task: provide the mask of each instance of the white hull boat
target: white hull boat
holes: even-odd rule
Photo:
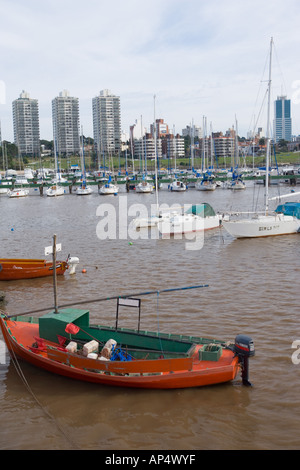
[[[196,181],[195,186],[196,190],[203,191],[213,191],[215,190],[217,186],[215,182],[207,180]]]
[[[175,180],[177,181],[174,181],[170,184],[168,189],[173,192],[179,192],[186,191],[187,188],[185,184],[181,181]]]
[[[79,195],[89,195],[93,192],[91,187],[84,184],[81,184],[76,190],[76,194]]]
[[[65,194],[65,190],[64,187],[55,185],[50,187],[46,190],[46,194],[48,197],[52,197],[61,196]]]
[[[13,190],[9,190],[7,193],[7,194],[9,198],[16,198],[25,197],[29,195],[29,190],[27,189],[19,188],[21,189],[15,188]]]
[[[233,236],[237,238],[254,238],[271,236],[291,234],[299,232],[300,226],[299,220],[297,217],[280,213],[275,213],[269,215],[268,205],[269,203],[268,191],[269,183],[269,171],[266,171],[265,192],[265,215],[257,215],[247,219],[245,218],[234,219],[226,221],[223,221],[224,228]],[[266,169],[269,169],[270,151],[270,138],[269,134],[270,122],[270,107],[271,85],[271,76],[272,50],[273,40],[271,37],[270,48],[270,61],[269,68],[268,91],[268,109],[267,132]]]
[[[153,191],[153,184],[150,183],[145,181],[143,181],[137,184],[135,189],[136,193],[152,193]]]
[[[99,192],[100,195],[114,195],[118,194],[119,188],[118,186],[112,183],[108,183],[100,187]]]
[[[163,235],[172,235],[203,231],[217,228],[221,226],[222,222],[222,216],[216,213],[208,203],[191,206],[187,211],[182,214],[177,214],[173,215],[168,219],[164,219],[158,223],[159,232]]]
[[[242,190],[246,189],[246,185],[243,181],[239,180],[235,180],[237,181],[232,181],[230,184],[229,189],[236,190]]]
[[[236,238],[252,238],[263,237],[296,233],[300,231],[300,220],[292,216],[288,216],[281,214],[277,214],[273,215],[259,215],[250,219],[229,220],[231,221],[223,220],[223,225],[227,232]]]
[[[153,215],[149,217],[142,217],[134,219],[133,222],[134,226],[138,229],[138,228],[157,227],[159,223],[166,222],[164,221],[169,221],[171,217],[173,217],[179,213],[175,211],[170,211],[172,212],[160,213],[158,214],[160,215]]]

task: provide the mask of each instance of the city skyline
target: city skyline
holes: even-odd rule
[[[208,139],[212,133],[215,139],[223,138],[223,131],[213,130],[211,125],[209,131],[207,125],[207,117],[203,117],[202,127],[196,126],[194,122],[177,132],[162,118],[155,118],[155,128],[152,122],[148,129],[140,118],[130,128],[129,133],[125,136],[122,132],[120,126],[121,117],[120,108],[120,97],[114,95],[111,90],[105,89],[92,99],[93,136],[84,135],[88,138],[93,138],[95,145],[95,151],[99,154],[116,154],[121,148],[121,143],[130,142],[141,140],[141,136],[152,135],[156,128],[157,137],[182,136],[189,135],[195,143],[204,137]],[[69,90],[63,90],[59,95],[52,99],[52,112],[53,140],[55,144],[55,150],[58,155],[80,154],[80,135],[83,130],[80,125],[80,118],[79,99],[70,95]],[[14,143],[19,146],[20,155],[40,155],[39,140],[49,140],[39,136],[39,124],[38,99],[32,99],[27,91],[23,90],[18,99],[14,100],[12,104],[14,135]],[[291,142],[293,136],[292,131],[291,102],[286,96],[278,96],[274,103],[274,116],[271,133],[271,139],[277,143],[282,139]],[[265,136],[264,128],[256,127],[246,136],[239,136],[251,141],[253,137],[257,139]],[[224,132],[226,136],[235,134],[238,127],[237,121],[233,126]],[[176,149],[178,156],[182,149]]]
[[[200,126],[204,115],[215,131],[225,131],[237,121],[239,134],[245,137],[252,128],[253,116],[257,116],[259,107],[258,92],[266,86],[263,74],[271,36],[275,39],[272,84],[272,102],[279,95],[289,96],[292,104],[293,134],[300,134],[300,75],[295,54],[300,45],[298,30],[300,6],[296,0],[288,0],[284,3],[274,0],[270,9],[269,2],[259,1],[245,2],[212,0],[209,4],[193,0],[187,5],[176,0],[167,0],[163,3],[154,0],[150,7],[135,0],[124,2],[113,0],[108,4],[89,0],[85,3],[53,0],[45,2],[30,0],[25,4],[18,0],[11,2],[0,0],[4,20],[0,35],[2,50],[0,85],[0,117],[3,140],[13,141],[11,104],[23,88],[39,100],[41,139],[52,140],[51,100],[63,89],[70,90],[71,95],[79,97],[80,123],[86,136],[93,136],[92,98],[104,89],[109,89],[121,99],[121,130],[128,133],[131,125],[141,116],[148,129],[154,119],[153,98],[156,94],[156,118],[163,118],[177,133],[192,123]],[[262,118],[257,127],[266,127],[266,119]]]

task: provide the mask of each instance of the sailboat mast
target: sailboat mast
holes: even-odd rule
[[[191,163],[192,173],[194,170],[194,121],[192,118],[191,133]]]
[[[157,144],[156,125],[156,116],[155,103],[156,95],[154,95],[154,142],[155,150],[154,148],[155,154],[155,185],[156,201],[157,215],[158,213],[159,206],[158,203],[158,183],[157,178],[158,180],[157,173]]]
[[[265,205],[266,215],[268,212],[268,195],[269,189],[268,191],[269,181],[269,169],[270,147],[270,109],[271,87],[271,76],[272,58],[272,54],[273,38],[271,38],[270,45],[270,52],[269,69],[268,90],[268,100],[267,121],[267,129],[266,136],[267,140],[266,157],[266,177],[265,182],[266,186],[265,191]]]

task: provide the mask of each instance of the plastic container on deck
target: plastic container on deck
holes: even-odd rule
[[[83,355],[86,356],[91,353],[97,353],[99,350],[99,344],[97,341],[93,340],[87,343],[83,346]]]
[[[72,341],[66,346],[66,348],[68,352],[73,353],[77,352],[77,343]]]
[[[112,352],[112,350],[116,348],[117,343],[115,340],[111,339],[109,340],[108,340],[104,346],[101,351],[101,356],[106,357],[104,358],[110,359]]]
[[[97,359],[98,358],[98,354],[96,353],[89,353],[87,356],[87,358],[93,359]]]

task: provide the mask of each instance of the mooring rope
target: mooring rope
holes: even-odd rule
[[[29,392],[38,405],[42,410],[47,417],[51,419],[62,434],[71,445],[75,449],[79,450],[79,448],[65,431],[62,427],[57,421],[55,417],[48,411],[46,409],[39,400],[31,388],[23,372],[17,357],[13,349],[11,340],[9,337],[8,342],[9,340],[11,348],[8,348],[11,359],[16,371],[23,383],[28,392]]]

